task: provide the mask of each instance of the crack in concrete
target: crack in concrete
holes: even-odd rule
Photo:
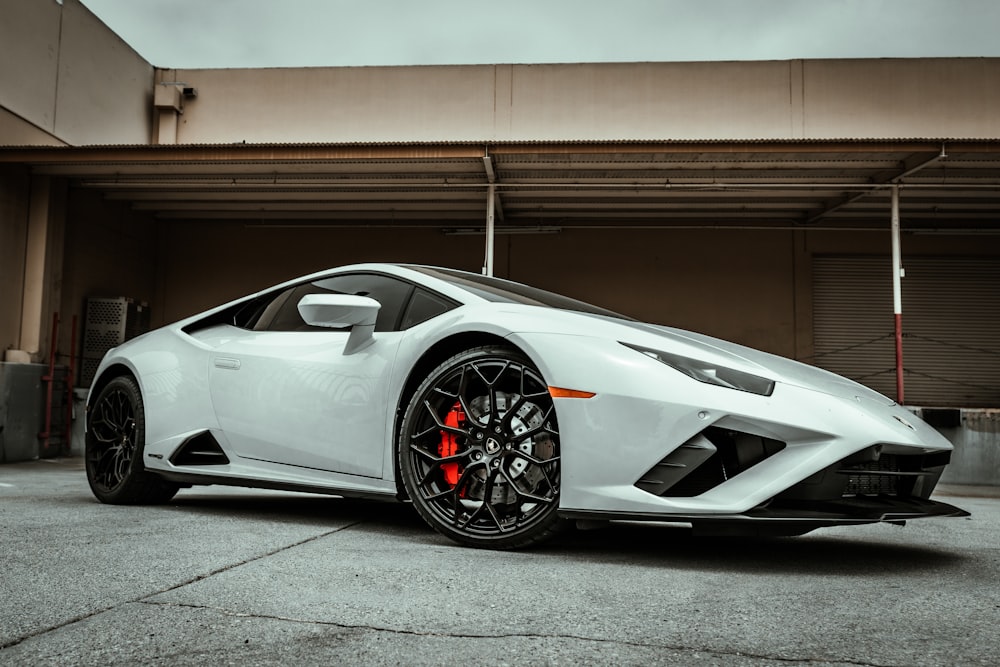
[[[361,521],[355,521],[335,529],[298,541],[248,559],[219,568],[202,575],[198,575],[191,579],[141,597],[128,602],[143,602],[152,597],[175,590],[242,566],[283,552],[302,545],[315,541],[361,524]]]
[[[458,639],[563,639],[644,648],[673,650],[681,652],[697,652],[720,658],[741,657],[796,664],[810,664],[818,662],[851,665],[859,667],[893,667],[889,665],[838,658],[793,658],[739,651],[723,651],[701,647],[624,640],[568,634],[518,633],[487,634],[483,633],[461,633],[425,631],[366,624],[356,624],[278,616],[278,615],[243,612],[216,606],[142,599],[135,602],[147,605],[215,611],[230,617],[270,620],[299,624],[329,627],[347,630],[364,630],[383,633],[410,636]]]
[[[23,642],[100,615],[117,608],[128,604],[141,603],[157,595],[169,592],[239,567],[337,533],[361,524],[361,521],[356,521],[332,530],[297,541],[247,559],[218,568],[207,573],[198,575],[192,578],[169,587],[109,606],[76,616],[55,625],[46,627],[0,644],[0,651],[17,645]]]

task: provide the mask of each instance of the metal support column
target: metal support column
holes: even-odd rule
[[[495,204],[495,184],[490,183],[488,187],[487,217],[486,220],[486,243],[485,260],[482,273],[487,276],[493,276],[494,254],[494,245],[495,228],[494,224]]]
[[[901,310],[901,279],[904,275],[901,262],[899,201],[899,185],[893,185],[891,189],[891,224],[892,246],[893,297],[895,346],[896,368],[896,378],[897,402],[902,405],[904,401],[904,378],[902,340]]]

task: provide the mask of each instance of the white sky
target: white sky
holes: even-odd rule
[[[168,68],[283,67],[385,65],[664,61],[759,60],[803,58],[948,57],[1000,56],[1000,0],[80,0],[152,65]]]

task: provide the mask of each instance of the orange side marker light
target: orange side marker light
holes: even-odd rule
[[[593,392],[548,386],[548,390],[552,398],[574,398],[587,399],[597,395]]]

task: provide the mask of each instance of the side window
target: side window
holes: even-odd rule
[[[253,330],[282,331],[331,331],[327,328],[310,326],[303,321],[298,311],[298,302],[304,295],[329,293],[367,296],[379,302],[381,306],[377,317],[375,331],[397,331],[413,326],[454,308],[456,304],[444,298],[392,277],[374,274],[347,274],[298,285],[286,289],[262,304],[255,304],[254,309],[260,313],[252,324]]]
[[[305,323],[298,311],[297,305],[300,299],[307,294],[323,293],[329,291],[318,288],[312,282],[289,288],[283,291],[266,306],[254,325],[254,330],[280,331],[288,331],[331,330],[321,327],[314,327]]]
[[[407,308],[399,329],[404,330],[433,318],[456,307],[454,303],[425,290],[417,288],[414,293]]]

